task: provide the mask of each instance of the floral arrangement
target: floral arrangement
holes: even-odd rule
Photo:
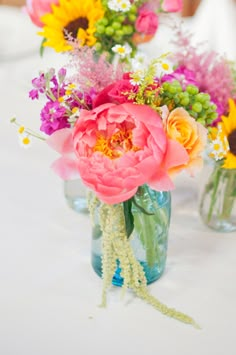
[[[134,205],[148,218],[150,214],[145,206],[138,205],[136,196],[141,194],[145,185],[156,191],[170,191],[174,188],[173,177],[178,173],[186,169],[192,176],[202,165],[202,155],[207,139],[207,130],[204,126],[211,123],[216,117],[216,106],[211,100],[209,94],[200,91],[196,84],[171,77],[176,73],[165,74],[171,71],[166,61],[168,53],[146,64],[145,58],[138,55],[134,58],[132,64],[109,63],[104,56],[94,59],[94,49],[86,46],[82,47],[72,43],[74,49],[70,53],[71,59],[69,67],[75,70],[69,76],[66,68],[62,68],[56,73],[54,69],[42,73],[32,81],[33,87],[29,94],[32,100],[43,96],[46,101],[40,113],[42,135],[22,126],[14,117],[11,121],[19,126],[18,131],[23,145],[29,145],[32,137],[37,137],[43,140],[60,154],[60,158],[53,163],[52,168],[64,180],[80,177],[90,191],[89,206],[92,218],[98,205],[103,250],[102,261],[103,293],[102,304],[106,305],[106,295],[119,259],[123,280],[123,290],[130,288],[141,298],[166,315],[196,326],[192,318],[166,306],[149,294],[145,272],[135,256],[130,242],[134,228],[134,217],[132,211]],[[199,102],[204,102],[205,111],[199,110]],[[152,228],[151,218],[148,226]]]
[[[173,57],[175,69],[168,77],[170,81],[177,78],[186,84],[189,83],[196,85],[202,92],[208,93],[208,99],[216,105],[216,113],[210,113],[211,119],[207,118],[209,108],[207,107],[204,98],[198,93],[199,101],[195,109],[199,112],[204,120],[203,124],[208,128],[208,143],[206,151],[206,155],[210,158],[214,167],[207,183],[203,191],[200,203],[200,212],[204,220],[208,225],[213,226],[216,221],[219,225],[224,224],[228,224],[228,231],[236,229],[235,221],[230,227],[229,219],[233,220],[236,217],[231,214],[235,205],[236,189],[236,81],[236,63],[219,54],[214,51],[204,49],[204,43],[193,45],[192,40],[193,35],[185,32],[180,28],[176,28],[176,33],[175,40],[177,51]],[[209,200],[208,210],[206,211],[205,201]],[[192,112],[192,116],[195,117],[196,113]]]
[[[216,125],[209,130],[209,143],[207,153],[214,163],[213,171],[209,177],[204,189],[200,203],[200,212],[205,222],[210,226],[219,230],[226,231],[231,231],[236,230],[234,206],[236,206],[236,103],[231,97],[229,100],[229,105],[228,114],[221,116]],[[204,211],[206,198],[210,200],[208,208],[206,212]]]
[[[38,34],[43,37],[42,47],[52,47],[58,52],[64,52],[73,49],[70,42],[73,40],[79,41],[82,46],[95,46],[98,55],[107,52],[108,59],[112,60],[115,54],[118,53],[124,57],[135,54],[138,44],[148,41],[155,35],[159,25],[159,17],[161,13],[177,12],[182,9],[182,0],[86,0],[82,1],[72,0],[28,0],[26,4],[26,10],[34,24],[43,29]]]

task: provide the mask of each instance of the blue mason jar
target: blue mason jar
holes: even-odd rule
[[[134,228],[129,240],[136,258],[142,266],[147,280],[147,284],[149,284],[160,278],[165,268],[167,255],[168,239],[168,235],[171,213],[171,197],[170,192],[160,192],[153,190],[148,185],[142,185],[138,190],[134,197],[132,205],[132,213],[134,220]],[[95,272],[102,278],[102,232],[100,227],[99,212],[100,202],[98,202],[94,211],[93,216],[92,243],[92,256],[92,266]],[[123,282],[122,271],[119,260],[117,260],[117,267],[111,283],[117,286],[122,286]]]

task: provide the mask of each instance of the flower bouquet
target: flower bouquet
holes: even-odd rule
[[[187,170],[192,175],[202,164],[202,154],[207,138],[207,131],[202,123],[209,122],[215,117],[216,106],[209,99],[209,94],[199,92],[198,88],[192,84],[183,84],[177,79],[173,80],[163,74],[167,67],[165,55],[153,60],[146,66],[142,66],[138,60],[134,66],[136,70],[122,64],[111,64],[102,56],[95,60],[92,48],[74,46],[70,67],[76,70],[68,76],[66,68],[61,68],[57,73],[52,69],[33,80],[33,88],[30,92],[31,99],[38,99],[41,94],[47,100],[41,111],[41,130],[45,135],[33,132],[22,126],[15,118],[11,120],[19,127],[18,131],[22,142],[27,145],[34,136],[44,140],[48,145],[59,153],[60,157],[53,163],[52,168],[63,179],[72,179],[79,176],[89,190],[89,207],[93,223],[93,234],[94,246],[92,263],[96,272],[102,276],[103,281],[102,304],[106,305],[106,293],[112,283],[120,285],[124,291],[129,287],[137,295],[163,313],[186,323],[196,325],[192,318],[166,306],[149,294],[147,284],[159,278],[163,271],[166,258],[168,229],[170,218],[170,191],[174,188],[173,177],[182,170]],[[204,99],[206,110],[205,116],[197,109],[200,97]],[[97,240],[102,250],[97,251]]]
[[[201,193],[199,210],[203,221],[210,227],[219,231],[234,231],[236,228],[236,213],[235,209],[236,185],[236,111],[235,107],[236,97],[236,64],[225,57],[213,51],[208,50],[204,50],[204,43],[194,46],[192,43],[192,35],[184,33],[181,29],[177,29],[176,38],[177,50],[174,57],[176,70],[168,76],[170,81],[179,78],[182,82],[195,84],[202,92],[208,93],[208,99],[216,105],[216,113],[210,114],[212,121],[206,118],[204,124],[207,128],[209,133],[208,138],[208,145],[206,151],[205,169],[203,171],[203,177],[207,180],[203,182],[203,188]],[[208,111],[205,100],[199,93],[198,96],[199,100],[195,108],[204,118]],[[192,111],[191,115],[195,117],[196,113]],[[205,170],[207,175],[204,177]]]
[[[96,54],[99,55],[103,53],[107,53],[107,60],[112,61],[117,52],[124,58],[128,55],[133,56],[136,52],[138,44],[149,41],[154,37],[159,25],[159,17],[162,13],[177,12],[182,10],[182,0],[87,0],[83,1],[71,0],[28,0],[25,8],[33,23],[42,29],[38,34],[43,37],[42,48],[47,47],[52,47],[58,52],[72,51],[71,40],[78,40],[83,47],[84,45],[96,48]]]
[[[158,29],[159,25],[159,19],[162,14],[181,11],[182,7],[182,0],[163,0],[159,1],[147,0],[87,0],[83,1],[71,0],[27,0],[25,8],[26,12],[34,24],[42,30],[38,34],[43,37],[40,53],[42,54],[45,47],[52,47],[55,51],[64,53],[68,51],[73,51],[75,43],[81,46],[89,47],[94,49],[93,56],[98,60],[101,55],[105,55],[107,61],[112,62],[122,61],[126,62],[135,56],[140,43],[150,41]],[[64,194],[67,204],[75,211],[81,213],[88,213],[86,197],[86,189],[82,184],[80,179],[64,180]],[[84,60],[83,62],[86,67],[90,68]],[[142,56],[139,56],[139,61],[143,61]]]
[[[204,222],[210,227],[219,231],[230,232],[236,230],[236,105],[234,99],[229,99],[229,112],[227,116],[222,115],[216,126],[210,129],[208,150],[207,152],[213,163],[208,162],[210,174],[208,172],[207,181],[203,190],[200,202],[200,214]]]

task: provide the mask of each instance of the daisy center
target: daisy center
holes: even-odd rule
[[[85,17],[80,17],[70,22],[64,27],[65,35],[69,34],[75,39],[77,38],[77,34],[79,29],[81,28],[84,30],[86,30],[89,26],[89,22],[87,18]]]
[[[99,133],[98,134],[97,140],[95,145],[93,149],[93,151],[101,152],[102,153],[111,159],[115,159],[118,158],[127,152],[131,150],[132,151],[136,151],[140,150],[140,148],[133,145],[132,138],[132,131],[130,130],[119,130],[119,131],[115,133],[109,138],[106,137]]]
[[[236,156],[236,129],[234,130],[230,133],[228,137],[228,141],[230,149],[230,152]]]

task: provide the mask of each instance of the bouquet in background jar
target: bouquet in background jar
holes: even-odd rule
[[[51,47],[58,52],[64,52],[72,50],[71,40],[77,41],[83,46],[95,47],[97,56],[106,53],[108,61],[112,61],[117,53],[122,54],[122,58],[126,59],[128,53],[132,58],[136,53],[138,44],[152,40],[159,26],[159,18],[162,13],[180,12],[182,9],[182,0],[86,0],[82,1],[72,0],[28,0],[25,8],[33,23],[42,29],[38,34],[43,37],[41,50],[45,47]]]
[[[207,153],[209,157],[205,167],[203,176],[205,180],[201,194],[199,209],[202,220],[210,227],[218,231],[225,232],[231,232],[236,230],[236,105],[234,100],[230,98],[228,114],[225,116],[221,116],[221,119],[216,126],[210,129],[209,138],[209,143]]]
[[[177,78],[184,83],[191,83],[197,86],[199,90],[208,94],[208,99],[216,105],[216,112],[210,114],[211,119],[207,118],[208,110],[205,99],[201,94],[197,94],[198,100],[197,104],[192,105],[191,115],[195,117],[197,113],[201,113],[202,118],[206,120],[203,123],[209,131],[207,148],[204,155],[206,157],[202,176],[199,207],[200,215],[205,224],[216,230],[229,232],[236,230],[236,204],[235,200],[236,196],[236,111],[235,107],[236,97],[236,63],[214,51],[204,50],[204,43],[193,45],[193,35],[185,32],[180,28],[176,28],[175,42],[177,46],[174,58],[175,71],[166,77],[170,81]]]

